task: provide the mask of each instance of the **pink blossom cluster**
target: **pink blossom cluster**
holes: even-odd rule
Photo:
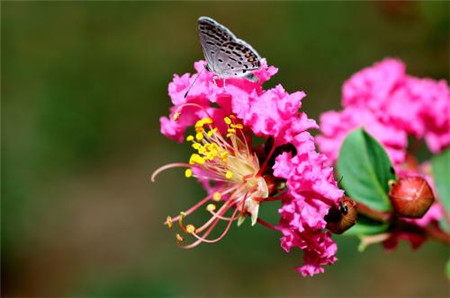
[[[253,72],[260,79],[257,83],[238,78],[227,79],[224,86],[221,79],[214,83],[213,74],[203,70],[205,62],[201,61],[195,63],[196,74],[174,75],[174,79],[169,85],[169,95],[173,104],[169,117],[160,118],[162,134],[179,142],[183,140],[186,130],[198,120],[206,116],[211,117],[218,129],[225,129],[221,124],[225,116],[234,115],[244,126],[243,132],[261,137],[274,139],[274,147],[289,143],[295,147],[296,153],[282,153],[275,157],[275,163],[272,170],[275,177],[286,179],[287,190],[282,196],[281,219],[276,229],[282,232],[281,247],[288,252],[293,248],[298,248],[304,251],[304,264],[297,269],[305,276],[323,272],[322,266],[334,263],[337,247],[331,238],[330,233],[324,230],[326,224],[324,217],[343,194],[333,177],[333,170],[327,158],[315,151],[314,139],[308,130],[318,128],[317,124],[303,112],[299,112],[305,93],[301,91],[289,93],[280,85],[268,90],[263,89],[262,84],[268,80],[278,71],[275,67],[267,65],[266,61],[262,58],[260,70]],[[198,74],[198,78],[186,98],[184,95]],[[176,121],[173,117],[179,112],[181,105],[183,109]],[[205,181],[200,181],[206,185]]]
[[[424,139],[431,152],[435,153],[439,152],[450,145],[450,88],[445,80],[436,81],[428,78],[421,79],[406,74],[405,64],[400,60],[388,58],[356,73],[349,80],[344,83],[342,93],[342,104],[344,108],[341,112],[331,111],[322,114],[320,120],[321,134],[317,139],[321,151],[332,159],[336,160],[342,143],[347,134],[355,128],[363,127],[380,142],[384,145],[391,159],[396,166],[405,162],[409,135],[419,139]]]
[[[409,135],[419,140],[424,139],[430,151],[434,153],[438,153],[450,145],[450,90],[446,81],[442,80],[422,79],[407,75],[405,71],[405,64],[399,60],[388,58],[354,74],[349,80],[344,83],[342,93],[342,104],[344,108],[342,111],[330,111],[322,114],[320,120],[321,135],[317,137],[319,148],[332,160],[337,161],[340,148],[347,134],[355,128],[362,127],[378,140],[383,145],[397,170],[399,176],[418,175],[424,176],[433,187],[433,182],[429,175],[428,164],[419,166],[407,151]],[[425,241],[425,237],[400,230],[394,230],[383,244],[388,249],[395,248],[400,239],[409,240],[412,246],[416,248]],[[420,227],[424,227],[439,220],[442,216],[442,207],[436,202],[422,219],[406,220]]]

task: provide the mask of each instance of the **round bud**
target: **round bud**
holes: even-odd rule
[[[324,217],[327,222],[326,228],[333,233],[337,234],[341,234],[347,230],[355,224],[357,219],[357,215],[356,202],[352,200],[348,197],[344,195],[339,200],[338,205],[330,208],[329,213]]]
[[[434,196],[431,188],[425,179],[419,176],[408,177],[400,178],[393,186],[390,190],[389,195],[396,215],[400,217],[415,218],[421,218],[428,210],[434,201]]]

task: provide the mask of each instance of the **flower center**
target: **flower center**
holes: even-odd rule
[[[192,148],[196,150],[191,156],[188,164],[174,164],[165,166],[157,170],[153,175],[152,180],[161,171],[171,167],[186,166],[185,175],[188,178],[193,176],[210,186],[210,194],[191,208],[174,218],[168,217],[165,223],[170,227],[176,220],[184,232],[195,237],[196,241],[188,245],[180,245],[184,238],[177,234],[176,239],[180,246],[187,248],[193,247],[202,242],[212,243],[218,241],[225,236],[231,225],[236,220],[239,226],[249,214],[253,226],[258,220],[259,203],[270,196],[266,181],[261,175],[259,162],[257,157],[252,151],[244,132],[243,124],[237,122],[235,116],[232,115],[223,119],[226,130],[225,137],[217,127],[213,126],[213,120],[209,117],[198,120],[195,125],[195,134],[187,136],[186,140],[192,143]],[[207,203],[206,209],[211,215],[207,222],[197,228],[191,224],[185,225],[183,221],[185,217]],[[220,236],[214,239],[207,238],[220,221],[229,222]]]

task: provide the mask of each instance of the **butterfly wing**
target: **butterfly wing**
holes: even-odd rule
[[[256,70],[260,68],[260,57],[256,51],[246,42],[237,38],[229,29],[212,19],[207,17],[200,17],[198,21],[198,29],[200,41],[205,58],[208,64],[207,69],[215,73],[220,77],[226,78],[231,77],[243,77],[251,81],[258,81],[258,78],[251,73],[252,70]]]
[[[228,29],[214,20],[208,17],[200,17],[198,21],[198,31],[200,42],[204,56],[207,62],[209,67],[213,72],[217,73],[217,69],[220,69],[220,63],[217,59],[220,49],[225,43],[230,42],[237,39],[236,38],[233,33]]]
[[[260,62],[260,58],[256,51],[249,45],[245,42],[241,40],[235,40],[237,41],[228,42],[224,44],[219,50],[219,54],[215,58],[219,63],[220,68],[218,74],[223,77],[244,77],[251,80],[251,71],[259,69],[261,66]]]

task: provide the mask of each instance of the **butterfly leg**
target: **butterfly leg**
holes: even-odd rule
[[[213,76],[213,81],[215,85],[216,86],[217,86],[217,82],[215,81],[219,78],[216,76],[217,75]]]

